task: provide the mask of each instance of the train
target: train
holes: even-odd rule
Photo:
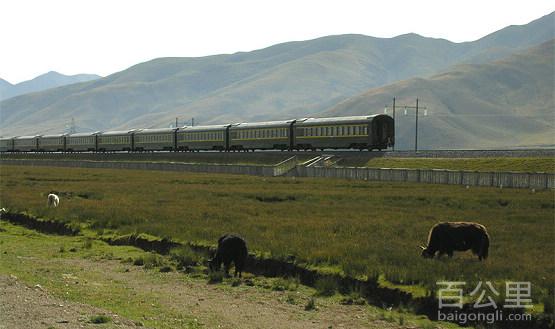
[[[173,128],[145,129],[135,129],[115,131],[47,135],[21,136],[0,139],[0,152],[116,152],[120,151],[137,152],[164,151],[214,151],[299,150],[336,149],[383,150],[394,145],[395,135],[393,118],[384,114],[375,115],[321,118],[307,118],[277,121],[225,124],[221,125],[189,126]]]

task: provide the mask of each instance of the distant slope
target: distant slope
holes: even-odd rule
[[[509,27],[509,32],[499,31],[479,41],[457,44],[446,40],[427,38],[412,34],[386,39],[357,35],[330,36],[308,41],[290,42],[250,52],[194,58],[162,58],[139,64],[105,78],[11,98],[0,102],[0,128],[3,135],[61,132],[74,116],[77,125],[86,130],[101,130],[140,127],[168,126],[177,116],[182,124],[194,117],[196,122],[201,124],[302,117],[319,113],[342,101],[368,90],[411,78],[429,76],[459,63],[482,63],[501,58],[509,52],[520,50],[531,42],[523,34],[534,35],[532,39],[539,42],[553,34],[553,13],[528,24],[517,28]],[[380,112],[385,103],[371,110]],[[510,42],[512,30],[516,36]]]
[[[404,116],[403,105],[414,106],[417,97],[421,99],[420,107],[428,107],[427,116],[423,116],[424,110],[420,111],[419,130],[419,144],[421,149],[478,148],[531,146],[555,146],[555,115],[554,84],[555,61],[554,54],[555,40],[546,43],[505,59],[488,64],[457,66],[445,72],[425,79],[415,78],[372,90],[344,101],[324,113],[324,115],[347,115],[364,114],[377,108],[383,109],[385,104],[389,104],[390,115],[392,98],[396,96],[397,112],[397,148],[402,149],[412,149],[414,145],[415,112],[411,109],[408,116]]]
[[[81,74],[69,76],[61,74],[57,72],[52,71],[39,76],[31,80],[26,81],[13,85],[2,79],[0,79],[0,100],[6,99],[28,93],[46,90],[52,88],[71,84],[81,82],[88,81],[100,78],[100,76],[91,74]]]

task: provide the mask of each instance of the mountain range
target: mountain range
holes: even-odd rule
[[[31,80],[18,83],[14,85],[0,78],[0,100],[2,100],[29,93],[41,91],[61,86],[102,78],[98,75],[90,74],[64,75],[54,71],[50,71]]]
[[[429,114],[420,120],[421,148],[461,148],[553,146],[554,103],[553,92],[553,47],[555,13],[551,13],[526,25],[508,27],[473,42],[458,43],[411,34],[390,38],[378,38],[361,35],[328,36],[312,40],[280,44],[256,51],[194,58],[161,58],[139,64],[103,78],[10,98],[0,102],[0,129],[3,136],[28,134],[62,132],[73,116],[80,131],[86,131],[167,126],[178,118],[181,125],[195,118],[195,123],[208,124],[285,119],[299,117],[383,113],[385,104],[391,106],[392,98],[396,97],[399,105],[413,105],[417,96]],[[397,113],[397,143],[400,148],[410,148],[414,141],[414,120]]]

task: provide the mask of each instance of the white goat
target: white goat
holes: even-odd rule
[[[56,194],[50,193],[48,196],[47,206],[50,207],[57,207],[59,203],[59,198]]]

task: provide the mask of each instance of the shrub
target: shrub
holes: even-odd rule
[[[299,285],[299,279],[297,278],[277,278],[272,282],[271,289],[275,291],[284,291],[286,290],[293,291],[297,289]]]
[[[338,289],[338,285],[336,281],[331,277],[325,277],[318,279],[315,284],[315,288],[317,291],[318,295],[325,296],[331,296],[335,294],[335,293]]]
[[[93,243],[92,239],[88,238],[83,242],[82,248],[85,249],[91,249],[93,244]]]
[[[317,309],[316,304],[315,298],[313,297],[311,297],[305,306],[305,308],[304,308],[306,311],[315,310]]]
[[[208,275],[208,283],[211,284],[220,283],[222,282],[224,278],[224,274],[223,271],[210,271]]]
[[[286,297],[286,301],[287,303],[292,305],[296,305],[297,303],[295,296],[293,293],[288,293]]]
[[[166,264],[165,263],[164,258],[154,253],[148,253],[144,258],[144,265],[145,269],[149,269],[162,266]]]
[[[111,318],[105,315],[97,315],[95,316],[91,316],[89,320],[90,323],[98,324],[107,323],[111,321]]]
[[[348,276],[352,277],[356,277],[363,274],[367,271],[367,268],[365,264],[355,260],[351,258],[349,258],[342,264],[343,272]]]
[[[143,266],[144,264],[144,259],[141,257],[136,258],[133,262],[133,265],[138,266]]]
[[[177,267],[181,269],[185,268],[189,266],[196,266],[202,262],[202,257],[194,252],[192,249],[186,246],[181,246],[183,247],[174,248],[170,251],[170,255],[171,259],[177,263]]]
[[[160,272],[165,273],[174,271],[172,267],[168,265],[165,265],[160,268]]]

